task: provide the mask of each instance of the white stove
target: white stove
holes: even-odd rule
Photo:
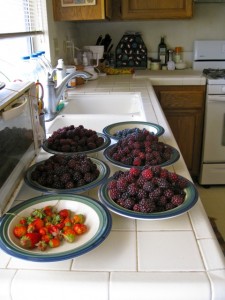
[[[202,156],[201,168],[200,172],[199,183],[204,185],[225,184],[225,40],[212,40],[210,41],[195,41],[194,46],[194,56],[193,69],[197,70],[201,70],[207,79],[207,86],[205,110],[204,129],[203,135]]]

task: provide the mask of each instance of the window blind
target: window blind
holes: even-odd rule
[[[42,34],[43,29],[42,20],[42,12],[43,0],[0,0],[0,38],[16,37],[29,35]]]

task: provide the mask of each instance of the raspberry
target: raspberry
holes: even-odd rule
[[[172,172],[170,172],[168,176],[171,182],[173,183],[177,182],[179,177],[178,176],[176,173]]]
[[[142,161],[139,157],[135,157],[133,161],[133,165],[136,166],[141,166],[142,165]]]
[[[151,180],[153,176],[153,171],[152,173],[151,169],[146,169],[144,170],[143,170],[141,174],[143,177],[144,178],[147,180]]]
[[[140,175],[140,170],[134,167],[131,167],[129,171],[129,172],[131,175],[136,177]]]
[[[168,177],[168,173],[170,172],[166,169],[161,169],[160,176],[162,178],[163,178],[167,179]]]

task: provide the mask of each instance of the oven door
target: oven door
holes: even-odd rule
[[[33,107],[32,103],[34,97],[30,96],[35,94],[35,86],[19,93],[15,93],[9,102],[9,104],[3,108],[0,108],[0,183],[0,216],[4,213],[21,180],[23,179],[25,171],[37,153],[37,139],[34,127],[38,127],[34,123]]]
[[[207,95],[206,103],[205,126],[204,130],[203,159],[203,163],[225,163],[225,95]]]

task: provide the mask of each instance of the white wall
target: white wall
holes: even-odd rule
[[[191,64],[192,59],[193,41],[197,39],[225,39],[225,3],[204,3],[198,4],[194,4],[194,15],[192,19],[188,20],[160,20],[144,21],[102,22],[53,22],[52,25],[54,29],[49,40],[53,40],[56,36],[62,44],[66,40],[66,36],[74,42],[79,47],[86,45],[95,44],[97,38],[100,34],[104,35],[107,33],[111,34],[114,46],[113,51],[125,32],[128,30],[141,32],[144,41],[151,56],[156,57],[157,55],[157,48],[161,35],[165,35],[168,47],[173,48],[177,46],[182,46],[184,49],[184,58]],[[60,46],[62,50],[59,54],[64,55],[63,46]]]

